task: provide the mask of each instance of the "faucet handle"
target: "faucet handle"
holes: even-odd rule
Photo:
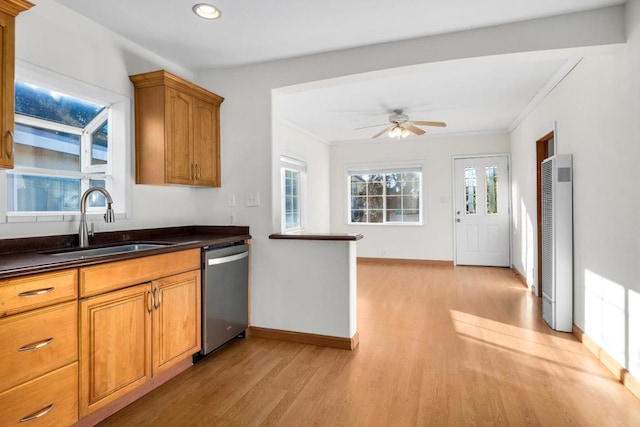
[[[87,234],[88,234],[89,237],[93,237],[95,233],[94,230],[94,225],[93,221],[90,225],[90,228]]]

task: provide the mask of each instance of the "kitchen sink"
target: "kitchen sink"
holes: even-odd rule
[[[68,249],[58,252],[48,252],[47,255],[76,259],[81,259],[100,256],[131,252],[135,252],[159,248],[169,245],[164,243],[129,243],[119,245],[95,248],[86,248]]]

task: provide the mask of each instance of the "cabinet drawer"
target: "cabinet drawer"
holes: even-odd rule
[[[77,301],[66,303],[0,319],[0,388],[1,392],[43,374],[71,363],[77,360],[77,323]]]
[[[13,314],[61,302],[77,299],[78,294],[77,287],[78,272],[77,269],[73,269],[55,272],[39,274],[16,278],[0,280],[0,318]]]
[[[158,255],[149,256],[86,267],[80,269],[79,283],[80,287],[80,296],[84,297],[99,294],[183,272],[201,268],[201,249],[191,249],[182,251]]]
[[[69,426],[75,424],[78,420],[78,363],[75,362],[62,368],[0,394],[0,425],[5,426]]]

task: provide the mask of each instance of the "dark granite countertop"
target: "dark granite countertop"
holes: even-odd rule
[[[91,248],[110,246],[132,242],[141,243],[162,243],[161,247],[141,251],[112,254],[80,259],[63,256],[52,256],[51,253],[72,250],[78,246],[78,238],[77,234],[13,239],[0,239],[0,279],[23,276],[25,275],[98,264],[115,261],[216,245],[250,239],[249,227],[233,226],[187,226],[183,227],[175,227],[131,230],[97,233],[90,240]]]

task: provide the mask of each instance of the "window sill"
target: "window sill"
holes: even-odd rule
[[[56,213],[58,214],[10,214],[6,215],[5,220],[6,223],[38,223],[61,222],[65,222],[80,221],[80,213],[74,213],[62,214]],[[104,213],[87,213],[87,221],[96,221],[103,220],[104,216]],[[116,213],[115,216],[116,220],[128,219],[126,213]]]

